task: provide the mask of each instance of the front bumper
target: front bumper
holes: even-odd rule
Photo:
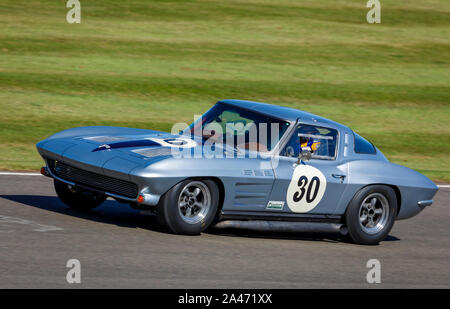
[[[55,160],[45,159],[46,163],[46,166],[41,168],[41,173],[45,176],[50,177],[74,187],[75,188],[80,188],[81,190],[85,190],[103,194],[112,198],[131,203],[141,204],[151,206],[156,206],[161,196],[150,193],[148,186],[138,192],[138,187],[135,183],[135,192],[127,190],[125,194],[121,194],[117,192],[112,192],[106,189],[107,185],[106,181],[114,180],[118,182],[124,183],[124,181],[119,179],[114,179],[111,177],[101,175],[86,171],[64,164],[65,168],[72,168],[72,170],[68,172],[59,174],[54,165]],[[89,177],[85,178],[76,177],[76,172],[80,172],[85,173],[85,176],[89,176],[92,178],[98,178],[93,182]],[[102,183],[102,178],[106,183]]]

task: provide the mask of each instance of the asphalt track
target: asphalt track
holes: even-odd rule
[[[198,236],[178,236],[164,233],[153,217],[141,214],[127,206],[110,200],[95,210],[85,213],[70,209],[63,205],[55,195],[51,179],[41,176],[0,175],[0,288],[249,288],[450,288],[450,187],[441,188],[435,198],[435,203],[417,216],[409,220],[397,221],[389,237],[378,246],[359,246],[346,242],[338,235],[307,235],[213,230]],[[365,280],[368,269],[365,265],[369,259],[378,259],[381,264],[381,284],[370,284]],[[81,284],[69,284],[66,280],[67,269],[66,264],[69,259],[78,259],[81,264]]]

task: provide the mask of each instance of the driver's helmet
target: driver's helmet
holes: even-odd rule
[[[300,150],[303,151],[308,150],[312,152],[314,152],[320,147],[320,143],[317,139],[312,136],[307,136],[310,135],[320,135],[319,131],[314,127],[310,126],[301,126],[298,132],[300,140]]]

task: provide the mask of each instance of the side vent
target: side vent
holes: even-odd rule
[[[244,177],[245,176],[249,176],[247,177],[253,176],[253,171],[251,170],[243,170]]]
[[[264,170],[263,173],[264,171],[264,176],[269,177],[273,177],[274,175],[272,170]]]
[[[257,176],[263,176],[263,172],[260,170],[254,170],[254,175]]]
[[[272,170],[243,170],[243,172],[244,176],[251,177],[251,176],[262,177],[273,177],[274,175]]]

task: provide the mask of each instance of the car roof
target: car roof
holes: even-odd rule
[[[350,129],[343,125],[333,121],[317,115],[307,112],[292,108],[282,106],[259,102],[243,100],[236,100],[228,99],[219,101],[218,103],[223,103],[231,105],[236,106],[250,110],[279,118],[286,120],[295,122],[299,117],[300,120],[318,122],[335,127],[341,129]]]

